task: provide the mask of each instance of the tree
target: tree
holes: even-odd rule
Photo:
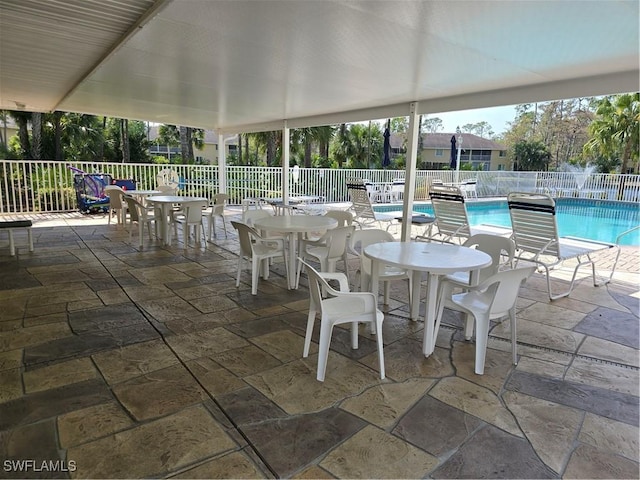
[[[31,117],[31,112],[15,111],[9,111],[9,115],[11,116],[18,127],[18,136],[20,144],[20,150],[17,154],[23,159],[31,153],[31,148],[28,130],[28,123]]]
[[[485,121],[475,123],[471,124],[466,124],[461,127],[462,132],[471,133],[476,135],[482,138],[492,138],[495,134],[490,124]]]
[[[429,118],[427,117],[422,119],[421,132],[433,134],[441,131],[444,129],[443,125],[443,121],[439,117]]]
[[[585,152],[592,154],[599,154],[605,157],[612,158],[621,158],[621,173],[627,173],[630,163],[637,172],[638,166],[640,126],[640,93],[632,93],[603,98],[598,105],[596,111],[596,117],[589,127],[590,139],[585,146]]]
[[[539,141],[528,141],[524,140],[517,143],[514,148],[514,156],[517,166],[516,170],[525,171],[544,171],[548,170],[550,155],[546,145]]]

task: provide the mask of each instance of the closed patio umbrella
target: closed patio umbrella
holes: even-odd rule
[[[390,149],[391,151],[390,142],[390,120],[388,120],[383,136],[384,136],[383,151],[383,159],[382,164],[383,168],[390,167]]]
[[[451,142],[450,157],[450,168],[455,169],[457,165],[457,141],[455,135],[452,135],[450,142]]]

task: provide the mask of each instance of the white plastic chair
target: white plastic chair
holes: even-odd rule
[[[358,322],[371,323],[371,330],[376,333],[380,378],[384,380],[385,376],[382,331],[382,325],[385,315],[378,309],[375,295],[369,292],[349,292],[348,281],[345,275],[341,273],[319,273],[312,267],[299,258],[300,263],[305,265],[309,278],[310,302],[303,353],[304,358],[308,357],[317,312],[321,316],[317,373],[317,381],[324,381],[333,327],[339,324],[351,323],[351,345],[353,349],[358,349]],[[336,290],[326,282],[331,279],[339,281],[340,289]],[[329,297],[323,299],[321,291],[326,292]]]
[[[258,278],[263,260],[267,260],[275,257],[282,256],[285,266],[285,271],[288,271],[287,264],[286,251],[284,247],[284,241],[281,239],[265,239],[253,228],[241,222],[232,221],[231,224],[237,230],[240,244],[240,252],[239,252],[236,287],[240,285],[240,279],[242,268],[242,264],[245,257],[251,260],[252,264],[252,295],[257,295]],[[268,265],[266,265],[263,271],[263,278],[267,279],[269,275]],[[289,280],[286,284],[289,285]]]
[[[138,227],[139,245],[142,249],[143,245],[143,240],[144,226],[147,225],[149,236],[150,239],[152,237],[151,224],[154,223],[154,229],[156,237],[158,236],[157,226],[154,215],[138,201],[130,195],[125,195],[124,198],[128,206],[129,214],[129,220],[131,224],[129,231],[129,243],[132,239],[133,225],[137,223]]]
[[[225,238],[228,238],[224,213],[224,209],[229,198],[229,195],[223,193],[219,193],[214,195],[212,200],[211,209],[203,211],[203,216],[208,219],[208,238],[211,239],[217,236],[215,228],[215,221],[216,217],[221,219],[225,234]]]
[[[127,204],[124,198],[125,193],[122,188],[116,185],[109,185],[104,187],[104,193],[109,197],[108,224],[111,223],[112,216],[115,216],[117,224],[121,223],[124,225],[125,221]]]
[[[355,226],[347,226],[343,227],[337,227],[328,231],[319,239],[315,242],[310,241],[306,242],[305,248],[300,250],[300,257],[304,260],[311,259],[320,263],[322,272],[335,272],[337,261],[341,259],[345,262],[345,270],[347,270],[347,244],[350,237],[355,230]],[[296,288],[298,287],[302,268],[304,262],[299,262],[297,271],[296,282]]]
[[[202,201],[192,202],[186,203],[182,206],[182,210],[172,213],[171,221],[174,225],[174,233],[177,238],[178,232],[177,225],[180,224],[183,226],[183,241],[185,250],[188,246],[192,226],[194,229],[194,236],[198,243],[203,235],[205,243],[206,244],[207,239],[204,227],[203,217],[202,213],[203,209],[207,207],[207,200]]]
[[[442,297],[441,302],[445,307],[468,314],[468,321],[472,316],[475,321],[476,339],[475,373],[480,375],[484,374],[484,369],[490,322],[493,319],[500,319],[509,315],[510,321],[513,363],[517,365],[517,344],[516,340],[517,332],[515,307],[521,284],[535,271],[536,266],[527,267],[501,271],[484,280],[481,284],[470,288],[467,292],[455,294],[448,298]],[[441,315],[439,313],[436,326],[436,333],[440,325]]]
[[[360,260],[360,291],[371,291],[372,270],[372,261],[363,254],[364,249],[369,245],[376,243],[395,241],[393,235],[386,231],[381,229],[366,229],[364,230],[358,230],[353,233],[351,240],[350,251],[358,256]],[[389,301],[390,282],[394,280],[409,279],[409,304],[411,304],[412,285],[411,276],[406,270],[390,265],[383,265],[379,274],[379,280],[384,283],[384,304],[387,305]]]

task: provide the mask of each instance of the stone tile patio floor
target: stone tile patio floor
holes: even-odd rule
[[[392,300],[385,310],[384,334],[387,380],[379,380],[374,341],[362,328],[359,349],[352,352],[345,329],[335,330],[325,383],[315,381],[317,347],[306,360],[301,356],[308,303],[308,290],[287,291],[282,265],[274,264],[269,281],[260,280],[258,296],[251,296],[248,271],[238,289],[235,284],[237,240],[233,233],[201,248],[163,247],[149,240],[141,252],[122,227],[106,224],[106,217],[69,214],[51,217],[34,216],[35,253],[20,247],[18,257],[10,257],[6,248],[0,249],[0,468],[2,478],[274,478],[639,478],[639,318],[639,249],[626,248],[612,284],[595,289],[584,275],[572,297],[549,303],[542,274],[535,274],[522,289],[518,304],[520,364],[511,365],[508,321],[492,327],[484,376],[473,373],[474,345],[461,336],[461,318],[448,310],[432,358],[421,356],[422,323],[407,319],[406,286],[399,282],[392,287]],[[560,268],[555,283],[564,283],[569,269]]]

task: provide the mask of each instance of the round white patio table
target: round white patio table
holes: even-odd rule
[[[206,197],[177,196],[169,195],[154,195],[147,198],[148,203],[160,205],[162,212],[161,218],[159,219],[160,225],[159,231],[161,232],[163,244],[167,246],[170,233],[170,223],[168,220],[170,214],[170,210],[174,204],[187,205],[194,202],[209,201]]]
[[[471,282],[473,283],[478,270],[491,264],[492,260],[489,255],[481,251],[453,244],[428,243],[424,242],[386,242],[369,245],[364,250],[364,255],[372,260],[372,292],[377,295],[379,286],[379,267],[385,264],[399,267],[411,271],[412,277],[412,303],[410,307],[410,318],[416,321],[418,317],[422,272],[427,272],[427,289],[423,346],[423,352],[425,356],[431,355],[434,351],[437,334],[436,316],[439,298],[437,298],[439,281],[441,276],[457,272],[471,272]]]
[[[332,229],[338,226],[338,221],[330,217],[310,215],[282,215],[263,218],[254,221],[255,228],[261,230],[286,233],[288,236],[289,249],[288,272],[287,272],[290,288],[295,289],[297,245],[297,236],[301,233]]]

